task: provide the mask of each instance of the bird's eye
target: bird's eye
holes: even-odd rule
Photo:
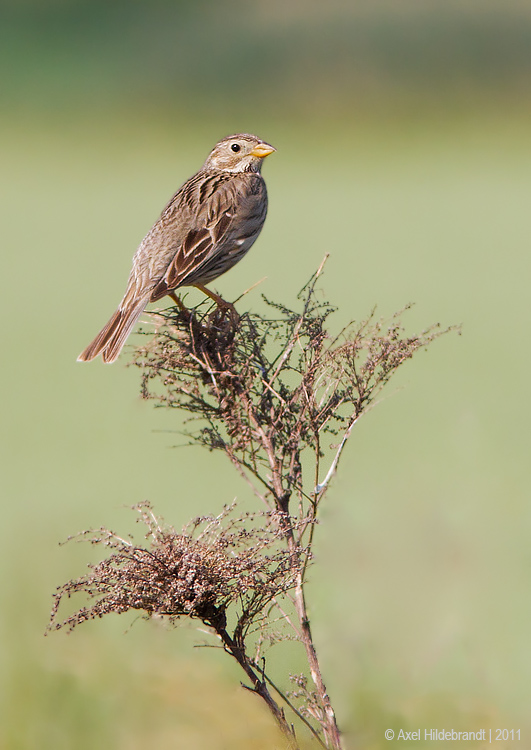
[[[231,146],[231,150],[235,153],[237,153],[241,150],[241,146],[237,143],[233,143]]]

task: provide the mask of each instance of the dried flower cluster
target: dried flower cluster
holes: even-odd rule
[[[89,565],[89,574],[60,586],[55,596],[50,629],[58,629],[67,625],[70,629],[87,620],[101,617],[105,614],[139,610],[149,616],[164,615],[174,619],[183,616],[198,618],[216,630],[225,629],[227,608],[232,604],[239,603],[239,630],[247,629],[266,603],[293,586],[294,580],[286,551],[278,545],[279,534],[266,513],[233,516],[234,506],[229,506],[216,518],[209,517],[197,519],[180,534],[157,519],[147,502],[134,506],[147,530],[145,536],[148,543],[142,546],[135,544],[133,537],[123,538],[106,529],[85,532],[73,538],[108,548],[112,553],[98,564]],[[61,599],[80,593],[87,595],[91,602],[90,606],[83,607],[61,622],[57,618]]]

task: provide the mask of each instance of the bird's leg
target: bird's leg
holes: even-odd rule
[[[182,311],[188,311],[188,309],[177,295],[173,292],[169,292],[167,296],[169,296],[175,303],[178,308]]]
[[[226,302],[223,298],[214,292],[211,291],[204,286],[199,284],[193,285],[204,294],[213,300],[219,307],[227,309],[234,306],[230,303]]]
[[[230,312],[230,316],[236,320],[239,320],[239,316],[233,304],[224,300],[222,297],[208,289],[204,286],[199,284],[195,284],[194,286],[203,293],[214,301],[218,306],[222,310]]]
[[[193,318],[193,312],[188,308],[185,305],[179,297],[173,292],[168,292],[167,296],[168,296],[173,300],[179,311],[179,315],[183,317],[189,324]]]

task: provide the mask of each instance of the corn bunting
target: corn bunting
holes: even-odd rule
[[[78,357],[78,361],[90,361],[100,354],[104,362],[110,363],[116,360],[132,329],[148,303],[170,295],[178,305],[183,306],[173,291],[184,286],[195,286],[221,305],[229,306],[222,299],[204,286],[231,268],[245,255],[257,238],[265,221],[267,209],[267,195],[265,183],[260,173],[263,159],[275,150],[272,146],[253,135],[237,134],[220,140],[213,149],[201,169],[185,183],[172,198],[157,221],[141,243],[135,255],[125,294],[117,310],[93,341]]]

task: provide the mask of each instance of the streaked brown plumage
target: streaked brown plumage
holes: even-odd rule
[[[200,171],[190,178],[172,198],[157,221],[141,243],[135,255],[125,294],[117,310],[95,339],[78,357],[78,361],[90,361],[101,353],[103,361],[109,363],[115,361],[139,317],[148,303],[156,301],[180,287],[196,285],[201,288],[234,266],[248,251],[261,231],[267,213],[267,195],[265,183],[260,173],[263,158],[276,149],[255,136],[247,134],[238,134],[223,139],[217,143]]]

